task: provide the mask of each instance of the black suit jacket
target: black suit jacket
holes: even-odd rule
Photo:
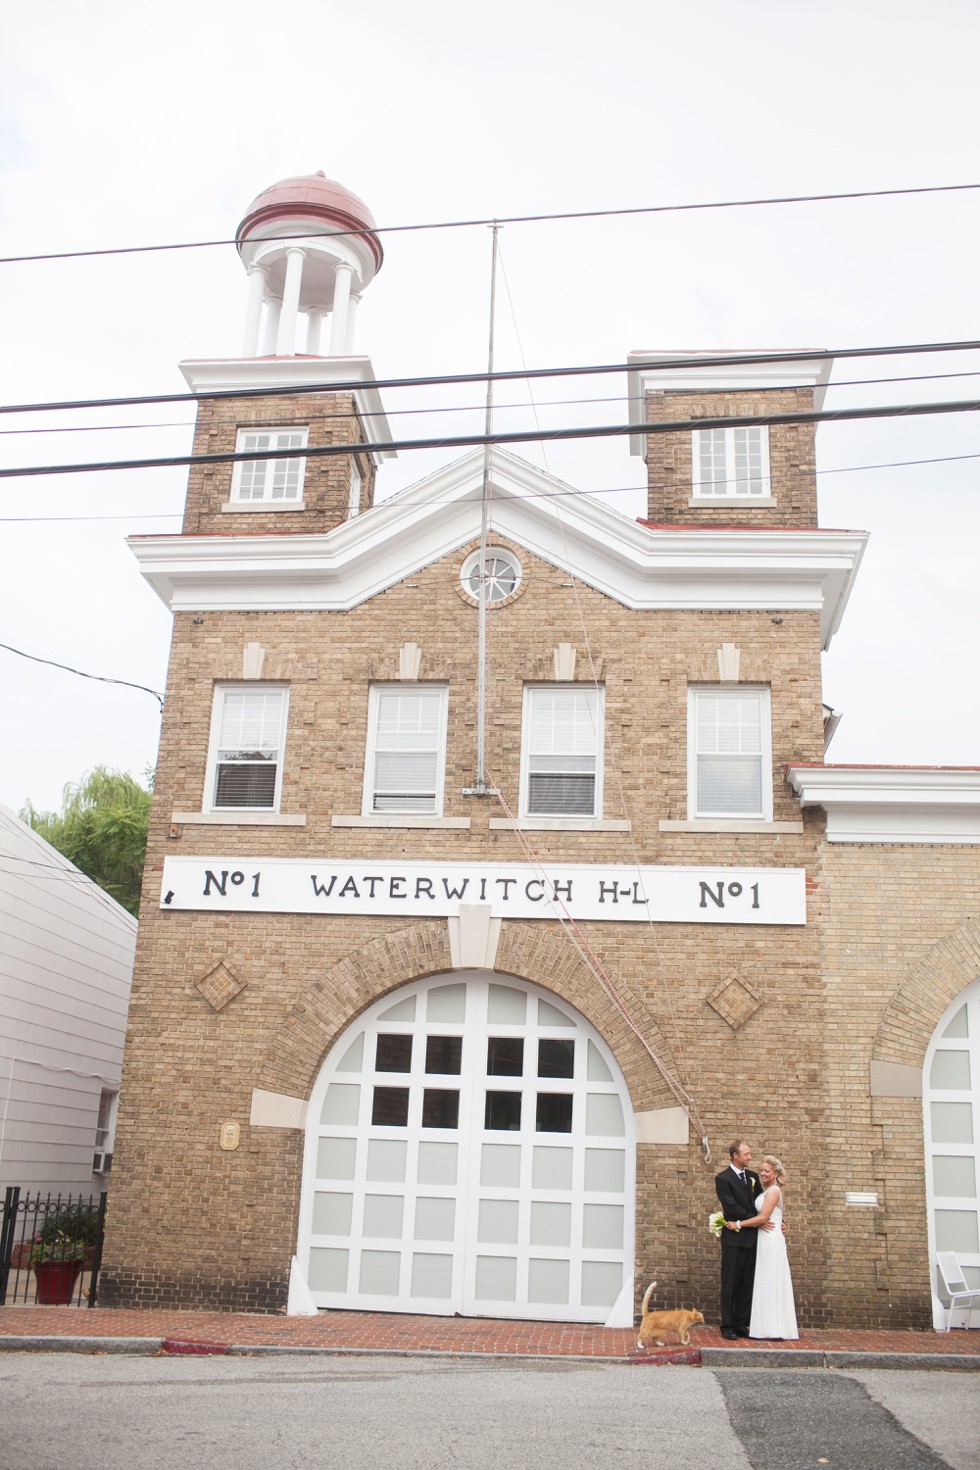
[[[716,1193],[727,1221],[744,1220],[757,1215],[755,1199],[761,1188],[758,1176],[750,1169],[746,1171],[747,1182],[744,1186],[730,1166],[717,1176],[715,1181]],[[748,1230],[736,1232],[725,1229],[722,1233],[722,1248],[755,1250],[759,1233],[754,1227]]]

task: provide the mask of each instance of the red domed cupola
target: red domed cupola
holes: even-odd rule
[[[306,354],[320,354],[320,332],[324,315],[332,314],[329,356],[350,355],[356,302],[383,262],[383,251],[372,213],[358,196],[321,172],[284,179],[266,188],[252,201],[236,232],[236,243],[251,283],[243,355],[294,355],[298,314],[307,314]],[[260,329],[264,318],[265,328],[260,346]]]

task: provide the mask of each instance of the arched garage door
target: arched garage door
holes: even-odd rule
[[[509,976],[469,970],[433,977],[394,992],[357,1019],[331,1050],[312,1094],[307,1121],[299,1258],[320,1307],[631,1324],[633,1313],[635,1136],[627,1088],[610,1050],[581,1015],[549,993]]]
[[[933,1321],[937,1329],[945,1328],[947,1298],[936,1269],[934,1251],[955,1251],[969,1287],[980,1289],[980,980],[976,980],[952,1003],[939,1023],[927,1051],[924,1072],[924,1110],[931,1273],[933,1280]],[[971,1311],[968,1325],[980,1328],[980,1305]],[[962,1309],[955,1316],[958,1327],[965,1323]]]

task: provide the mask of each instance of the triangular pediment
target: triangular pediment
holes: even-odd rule
[[[650,528],[500,448],[492,456],[489,521],[492,534],[560,569],[570,577],[632,609],[802,609],[820,612],[825,643],[838,623],[866,539],[863,533],[809,530],[717,530],[699,527]],[[475,450],[327,533],[247,536],[136,537],[129,540],[143,572],[163,600],[175,611],[304,609],[349,610],[480,538],[484,469],[483,452]]]

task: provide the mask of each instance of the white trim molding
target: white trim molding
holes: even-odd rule
[[[827,647],[841,620],[867,540],[865,532],[699,527],[661,528],[634,521],[501,449],[494,456],[493,492],[496,533],[630,610],[803,611],[819,614],[823,648]],[[473,541],[480,533],[482,454],[469,455],[324,534],[233,536],[139,536],[128,539],[144,576],[171,611],[349,610]]]
[[[725,354],[718,352],[656,352],[639,350],[629,353],[627,361],[630,368],[629,407],[630,422],[640,426],[646,422],[648,393],[680,392],[694,394],[706,389],[740,392],[797,386],[814,389],[814,407],[818,412],[822,407],[833,364],[833,359],[804,359],[788,362],[726,364],[713,366],[698,363],[697,358],[714,359]],[[646,453],[646,434],[640,430],[630,438],[631,454],[642,456]]]
[[[298,391],[351,392],[366,435],[371,442],[384,443],[391,440],[391,432],[375,382],[373,367],[367,356],[345,357],[266,357],[223,360],[190,360],[179,363],[180,370],[192,392],[202,397],[229,391],[278,387],[295,387]],[[371,457],[375,463],[396,457],[396,450],[381,449]],[[234,509],[241,510],[241,505],[235,502]]]
[[[822,807],[827,813],[827,841],[839,843],[929,844],[980,845],[980,767],[882,767],[831,765],[787,766],[786,780],[804,807]]]

